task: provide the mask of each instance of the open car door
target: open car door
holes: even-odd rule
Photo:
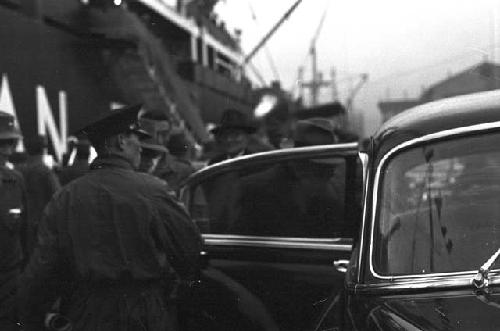
[[[314,319],[321,311],[328,297],[343,287],[344,276],[361,215],[362,169],[357,150],[357,143],[287,149],[246,156],[220,163],[202,170],[190,178],[182,193],[182,199],[202,233],[205,241],[206,267],[203,271],[201,289],[193,299],[201,308],[207,325],[196,325],[199,329],[254,330],[304,330],[310,327]]]

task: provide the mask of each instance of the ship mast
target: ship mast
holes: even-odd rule
[[[311,58],[311,62],[312,74],[311,81],[303,81],[303,76],[304,68],[299,66],[299,71],[298,75],[299,79],[299,95],[303,98],[303,93],[302,89],[305,88],[310,90],[311,98],[311,106],[313,107],[317,105],[320,91],[322,87],[332,87],[332,96],[335,102],[338,97],[337,92],[335,75],[335,71],[333,68],[331,71],[331,80],[323,80],[322,73],[318,72],[317,57],[317,50],[316,46],[318,38],[322,29],[326,16],[328,10],[325,10],[318,26],[316,32],[311,41],[311,45],[309,51]]]

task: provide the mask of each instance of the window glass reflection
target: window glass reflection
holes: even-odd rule
[[[483,135],[438,143],[408,150],[394,157],[382,172],[379,215],[375,230],[374,251],[374,262],[376,271],[381,274],[388,275],[421,274],[443,272],[477,270],[483,262],[500,247],[500,147],[498,143],[499,135]]]

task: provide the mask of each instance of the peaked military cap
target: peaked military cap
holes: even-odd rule
[[[2,140],[15,139],[19,139],[23,138],[18,128],[16,127],[15,122],[15,117],[10,114],[3,111],[0,111],[0,139]]]
[[[135,105],[114,110],[105,114],[95,121],[83,128],[78,133],[86,135],[92,145],[96,145],[104,139],[121,133],[131,132],[135,133],[141,138],[147,138],[151,137],[147,132],[140,128],[138,121],[139,112],[142,106],[140,105]]]

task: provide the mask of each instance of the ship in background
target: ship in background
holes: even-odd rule
[[[173,126],[182,129],[193,143],[204,144],[210,140],[206,127],[208,123],[216,123],[224,109],[232,107],[249,113],[256,105],[258,94],[242,68],[243,58],[237,34],[228,32],[223,24],[214,19],[213,10],[216,0],[178,0],[174,6],[160,0],[0,0],[0,109],[14,114],[25,138],[41,134],[49,137],[51,153],[60,161],[66,151],[68,136],[109,109],[124,104],[142,103],[147,110],[168,117]]]

